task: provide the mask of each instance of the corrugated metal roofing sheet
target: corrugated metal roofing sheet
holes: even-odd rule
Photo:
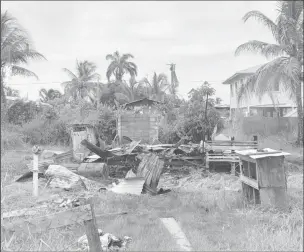
[[[141,177],[137,177],[133,178],[127,178],[122,180],[119,184],[114,186],[114,187],[107,189],[110,191],[120,194],[131,194],[140,195],[143,189],[143,186],[145,182],[145,179]]]
[[[260,153],[255,149],[241,150],[235,151],[236,153],[241,155],[248,156],[253,159],[257,159],[272,156],[285,156],[290,155],[290,153],[284,152],[282,152],[268,148],[265,148],[262,150],[266,152],[261,152],[260,156],[255,153]],[[251,155],[251,154],[255,154],[256,155]],[[274,153],[271,153],[272,152]]]

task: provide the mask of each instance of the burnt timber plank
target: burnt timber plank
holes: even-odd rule
[[[85,221],[93,219],[92,218],[91,206],[89,204],[77,207],[64,211],[32,219],[26,220],[19,220],[9,224],[3,226],[5,230],[14,232],[19,234],[30,231],[32,233],[38,233],[45,232],[46,230],[58,228],[76,223],[81,224]]]

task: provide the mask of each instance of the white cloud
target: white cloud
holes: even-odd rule
[[[169,54],[178,55],[194,55],[192,56],[199,55],[206,55],[219,54],[232,51],[231,50],[231,48],[227,48],[227,46],[224,46],[220,47],[216,45],[213,46],[201,44],[190,44],[186,45],[180,45],[174,46],[169,50]]]
[[[129,29],[130,32],[144,38],[170,38],[174,35],[175,31],[173,24],[171,23],[167,20],[160,20],[162,21],[145,22],[141,23],[133,24]]]

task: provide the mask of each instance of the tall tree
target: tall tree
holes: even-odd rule
[[[300,143],[303,138],[303,111],[301,93],[301,79],[303,82],[303,6],[303,1],[278,1],[278,8],[279,14],[275,23],[262,13],[258,11],[249,11],[243,18],[244,22],[252,18],[256,19],[269,29],[277,43],[272,44],[256,40],[250,41],[239,46],[234,54],[239,55],[241,52],[248,51],[260,54],[272,60],[259,68],[256,73],[249,77],[240,88],[238,95],[238,101],[244,98],[248,99],[253,92],[261,97],[267,93],[271,95],[271,90],[276,90],[280,87],[285,89],[296,101],[298,118],[298,137],[297,142]]]
[[[6,86],[4,88],[6,97],[7,96],[16,97],[20,97],[20,95],[19,90],[17,90]]]
[[[9,71],[12,76],[18,75],[28,77],[35,77],[38,79],[37,75],[33,72],[20,65],[21,64],[27,64],[30,59],[45,59],[44,56],[33,49],[33,43],[29,40],[29,35],[20,25],[16,19],[6,11],[7,12],[1,13],[1,97],[3,102],[6,103],[4,88],[4,79]]]
[[[220,97],[216,97],[215,102],[215,104],[219,105],[220,103],[221,105],[222,99]]]
[[[165,97],[165,91],[169,88],[169,84],[167,76],[163,73],[162,73],[158,75],[154,72],[153,78],[149,82],[148,78],[143,78],[141,81],[141,83],[146,85],[147,89],[147,93],[150,99],[152,99],[163,102]]]
[[[121,103],[124,102],[131,102],[137,100],[135,99],[140,99],[145,91],[144,86],[143,88],[143,83],[136,81],[135,77],[131,77],[129,80],[129,83],[128,83],[124,81],[120,83],[119,87],[117,87],[117,91],[115,93],[115,97],[117,101]]]
[[[59,90],[51,89],[47,90],[43,88],[44,89],[40,89],[39,94],[41,102],[47,102],[51,100],[54,100],[56,98],[61,98],[62,96],[62,95]]]
[[[111,62],[107,69],[107,71],[106,75],[108,79],[109,82],[112,75],[114,75],[116,81],[122,82],[124,74],[126,73],[130,74],[131,78],[137,76],[137,67],[135,63],[129,61],[129,59],[133,59],[135,57],[131,54],[126,54],[120,55],[118,51],[117,51],[112,54],[108,54],[106,57],[106,60],[111,60]]]
[[[95,99],[96,94],[97,82],[93,82],[99,78],[99,74],[96,73],[96,66],[93,62],[85,61],[78,62],[76,59],[76,74],[66,68],[63,69],[64,72],[67,73],[71,80],[61,84],[64,86],[64,92],[67,96],[71,97],[75,100],[79,99],[88,99],[92,102],[95,102],[96,98]]]
[[[175,97],[177,96],[178,86],[179,86],[179,82],[177,78],[176,71],[175,73],[175,68],[176,64],[171,63],[173,64],[168,64],[170,65],[171,77],[171,82],[169,87],[169,91],[172,96]]]

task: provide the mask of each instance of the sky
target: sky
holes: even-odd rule
[[[8,85],[13,88],[20,90],[20,94],[34,100],[39,99],[39,89],[44,88],[53,88],[63,91],[61,83],[70,79],[61,69],[66,67],[74,72],[76,60],[88,60],[94,62],[101,77],[101,81],[106,82],[106,70],[109,63],[105,57],[117,50],[121,53],[130,53],[134,55],[133,61],[138,67],[138,79],[145,77],[151,78],[154,72],[159,73],[164,73],[170,76],[169,63],[176,63],[176,73],[180,83],[179,90],[179,96],[186,98],[189,91],[207,81],[216,89],[216,96],[222,98],[224,104],[229,104],[229,86],[221,83],[237,71],[268,62],[264,57],[249,53],[245,53],[240,56],[234,56],[234,52],[238,45],[254,39],[274,43],[271,32],[253,19],[245,23],[241,19],[249,11],[258,9],[274,21],[277,15],[275,1],[133,1],[54,1],[50,2],[34,1],[1,1],[1,12],[8,10],[30,34],[33,41],[34,48],[46,57],[48,61],[40,61],[30,62],[26,67],[38,75],[39,81],[34,78],[14,77],[9,78]]]

